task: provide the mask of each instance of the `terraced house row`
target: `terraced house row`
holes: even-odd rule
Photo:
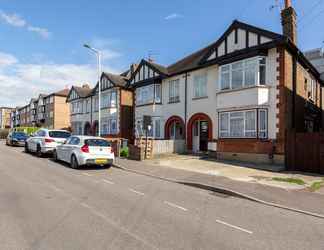
[[[63,90],[49,94],[41,94],[36,98],[32,98],[28,104],[22,107],[17,107],[11,111],[11,127],[30,127],[34,126],[39,127],[44,127],[52,129],[70,128],[70,113],[69,106],[66,102],[66,98],[70,89],[63,89]]]
[[[297,47],[297,34],[296,13],[290,2],[285,0],[286,5],[281,14],[282,20],[283,34],[279,34],[244,23],[235,20],[218,40],[171,65],[166,66],[144,59],[137,65],[132,65],[129,70],[120,75],[104,73],[102,77],[102,109],[104,114],[102,120],[102,134],[108,137],[138,138],[144,135],[143,116],[151,116],[153,121],[149,136],[157,140],[166,139],[183,139],[189,152],[215,151],[219,158],[225,158],[280,163],[284,162],[286,143],[286,135],[288,131],[304,132],[318,131],[322,130],[323,95],[322,91],[323,81],[320,74]],[[73,130],[81,134],[94,133],[98,128],[98,116],[97,85],[94,89],[84,86],[71,88],[68,100],[71,104],[71,119]]]

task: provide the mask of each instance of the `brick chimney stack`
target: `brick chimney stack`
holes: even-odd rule
[[[287,36],[296,46],[297,44],[297,15],[293,7],[292,8],[291,0],[285,0],[285,8],[282,10],[281,15],[283,31],[283,35]]]

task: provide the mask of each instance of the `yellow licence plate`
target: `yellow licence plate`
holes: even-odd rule
[[[108,162],[107,159],[96,159],[95,162],[97,164],[106,164]]]

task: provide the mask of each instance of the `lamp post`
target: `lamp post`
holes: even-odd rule
[[[91,50],[92,51],[97,55],[98,71],[98,107],[99,105],[98,114],[98,135],[100,138],[101,134],[101,72],[102,74],[101,65],[101,53],[100,51],[96,49],[91,47],[90,45],[86,44],[84,44],[84,47]]]

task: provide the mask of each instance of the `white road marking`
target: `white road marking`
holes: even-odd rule
[[[108,184],[112,184],[110,185],[116,184],[114,182],[104,179],[102,179],[102,181]]]
[[[153,249],[160,249],[158,248],[147,241],[139,236],[129,231],[130,230],[126,228],[119,224],[113,220],[109,218],[97,210],[96,208],[89,205],[83,202],[81,202],[80,205],[88,209],[93,214],[104,220],[107,223],[111,225],[121,231],[127,234],[132,237],[138,241],[142,242],[143,244],[148,246]]]
[[[241,231],[249,234],[253,234],[253,232],[237,226],[230,224],[220,220],[216,220],[216,222],[227,226]]]
[[[91,177],[93,175],[86,173],[82,173],[83,175]]]
[[[145,196],[144,195],[146,194],[143,193],[130,188],[129,191],[130,191],[139,195]]]
[[[164,201],[164,203],[172,207],[180,209],[184,211],[188,211],[189,210],[185,208],[170,202],[166,201]]]

